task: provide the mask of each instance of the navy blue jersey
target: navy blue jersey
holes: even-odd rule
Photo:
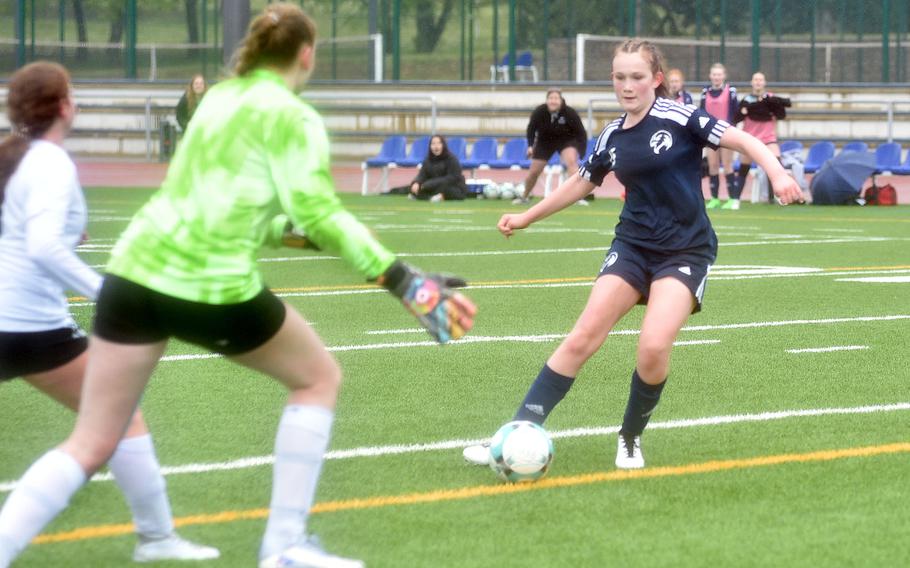
[[[712,263],[716,256],[717,240],[706,211],[701,184],[701,159],[703,147],[717,148],[723,133],[730,125],[725,121],[716,119],[704,111],[659,97],[642,121],[630,128],[623,130],[624,115],[610,123],[599,136],[590,163],[580,168],[580,176],[599,184],[606,172],[597,171],[598,167],[609,168],[626,188],[626,201],[615,229],[615,239],[663,254],[685,252],[705,255]]]

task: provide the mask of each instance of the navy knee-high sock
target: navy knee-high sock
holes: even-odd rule
[[[736,175],[733,171],[729,173],[725,174],[726,184],[729,199],[739,199],[739,195],[737,191]]]
[[[717,199],[719,195],[719,174],[709,175],[709,182],[711,195],[713,199]]]
[[[741,198],[742,192],[745,184],[748,177],[749,172],[751,168],[751,164],[746,163],[742,163],[737,173],[737,178],[735,199]]]
[[[632,437],[641,435],[650,418],[651,414],[658,403],[663,389],[667,380],[657,385],[650,385],[642,381],[636,369],[633,373],[630,389],[630,393],[621,429],[620,434],[626,437]]]
[[[544,365],[534,382],[529,389],[513,420],[527,420],[541,425],[553,409],[565,396],[574,382],[575,378],[562,375],[552,370],[548,365]]]

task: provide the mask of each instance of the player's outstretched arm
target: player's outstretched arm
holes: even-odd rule
[[[497,225],[498,230],[506,237],[511,236],[515,230],[523,229],[535,222],[545,218],[575,203],[594,190],[595,184],[583,178],[576,172],[543,200],[527,210],[519,214],[504,214]]]
[[[463,279],[448,274],[428,273],[401,261],[396,261],[379,277],[378,282],[400,299],[403,305],[410,311],[437,342],[443,343],[460,338],[472,328],[476,307],[471,300],[451,288],[467,285]]]
[[[768,174],[775,195],[783,205],[804,201],[802,193],[797,183],[786,171],[767,146],[756,138],[736,128],[726,128],[720,140],[720,146],[734,150],[749,156]]]

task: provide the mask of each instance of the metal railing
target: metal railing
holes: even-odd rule
[[[802,107],[803,105],[828,106],[836,105],[842,107],[856,105],[876,106],[885,118],[887,137],[887,142],[893,142],[894,136],[894,124],[895,106],[900,105],[910,106],[910,100],[892,100],[865,98],[852,98],[836,99],[819,97],[817,98],[807,97],[793,100],[793,110],[816,110]],[[594,132],[595,123],[594,118],[594,108],[596,103],[609,102],[613,103],[612,109],[622,110],[614,95],[613,97],[593,97],[588,100],[587,109],[587,128],[589,133]],[[869,110],[867,109],[858,109],[840,108],[840,112],[848,113],[852,110]]]

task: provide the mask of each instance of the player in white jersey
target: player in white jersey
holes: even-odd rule
[[[16,71],[10,81],[7,107],[14,133],[0,144],[0,274],[0,382],[19,377],[73,411],[78,409],[87,359],[87,338],[68,312],[65,290],[70,289],[92,300],[97,296],[102,277],[78,258],[73,250],[83,239],[87,217],[86,205],[72,160],[61,146],[76,114],[66,70],[55,63],[37,62]],[[218,550],[186,541],[175,534],[169,502],[150,436],[141,413],[138,409],[108,464],[131,509],[139,540],[133,559],[140,562],[163,560],[205,560],[219,557]],[[0,534],[15,534],[22,526],[21,519],[11,519],[10,526],[0,526]],[[0,546],[0,566],[6,566],[11,559],[3,557],[4,546]]]
[[[440,343],[460,338],[472,327],[475,308],[470,300],[451,289],[454,279],[423,272],[400,261],[342,206],[331,181],[328,140],[322,120],[297,94],[304,87],[315,66],[316,26],[302,10],[291,3],[270,3],[253,22],[236,55],[236,76],[212,88],[201,103],[170,166],[163,188],[139,211],[114,248],[97,301],[84,393],[75,427],[69,439],[34,462],[0,511],[0,554],[15,554],[29,542],[20,535],[37,532],[61,511],[87,478],[108,460],[171,337],[178,337],[273,378],[289,391],[275,439],[271,508],[259,554],[260,568],[360,568],[364,563],[327,553],[307,533],[307,522],[330,437],[342,374],[338,363],[303,316],[268,290],[255,263],[256,252],[269,236],[270,218],[280,208],[320,249],[336,252],[367,279],[387,288]],[[12,540],[9,524],[26,525]]]

